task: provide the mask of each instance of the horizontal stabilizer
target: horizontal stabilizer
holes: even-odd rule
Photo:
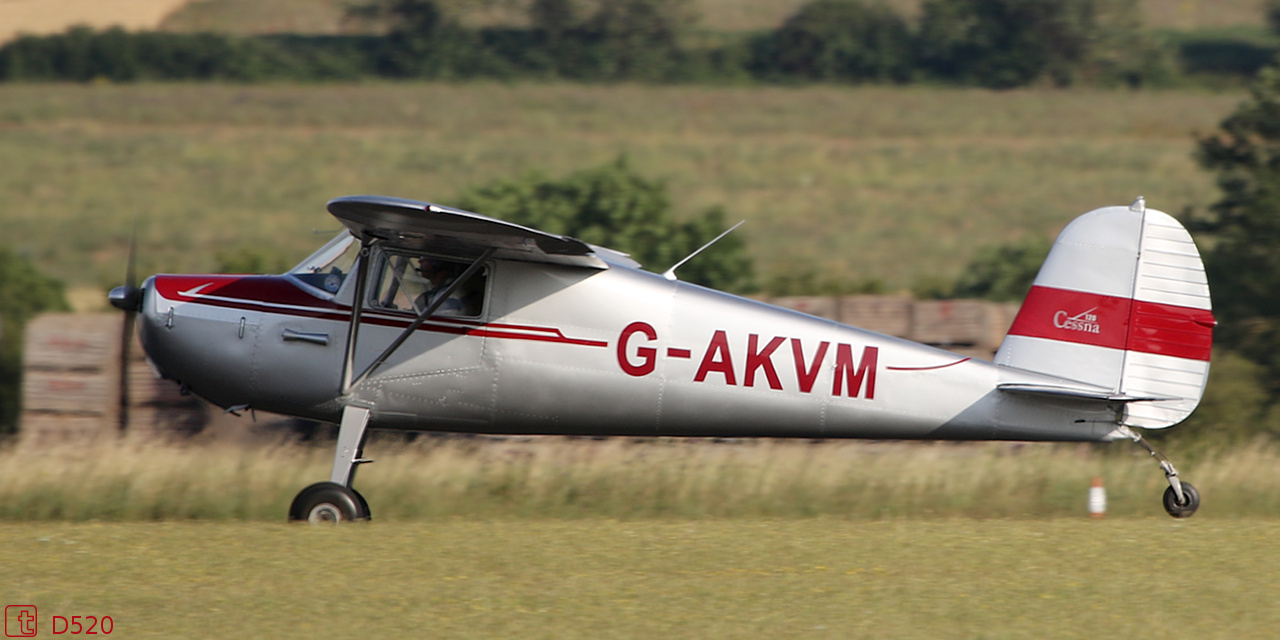
[[[997,385],[997,389],[1004,392],[1043,396],[1064,397],[1126,403],[1131,402],[1141,402],[1179,400],[1179,398],[1163,396],[1135,396],[1119,393],[1098,387],[1078,387],[1038,384],[1016,383],[1003,383]]]

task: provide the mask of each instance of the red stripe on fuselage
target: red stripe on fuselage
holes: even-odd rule
[[[1030,291],[1009,331],[1010,335],[1039,338],[1197,360],[1209,361],[1214,317],[1209,310],[1178,306],[1084,292],[1037,286]]]
[[[154,284],[158,294],[166,299],[217,307],[329,320],[348,323],[351,317],[350,307],[319,298],[306,292],[287,277],[279,276],[175,275],[155,277]],[[433,316],[418,330],[447,334],[506,339],[547,342],[607,348],[608,342],[567,337],[558,328],[498,323],[489,324],[465,319]],[[363,324],[403,328],[411,324],[412,318],[393,318],[380,311],[366,309],[361,320]]]

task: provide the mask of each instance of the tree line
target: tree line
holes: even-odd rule
[[[999,88],[1045,83],[1063,86],[1078,83],[1138,86],[1168,82],[1176,71],[1175,53],[1142,30],[1135,0],[924,0],[917,20],[908,20],[881,1],[815,0],[802,6],[778,28],[761,32],[729,33],[700,30],[689,0],[535,0],[528,5],[528,26],[473,28],[433,0],[375,0],[353,6],[348,17],[370,26],[364,35],[307,36],[297,35],[243,36],[75,28],[58,35],[21,37],[0,48],[0,80],[136,81],[140,80],[313,81],[370,78],[417,79],[550,79],[667,82],[716,81],[890,83],[926,81]],[[1275,51],[1266,47],[1227,48],[1221,67],[1249,72],[1270,60]]]

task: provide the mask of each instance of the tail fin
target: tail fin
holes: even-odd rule
[[[1190,415],[1200,401],[1208,374],[1213,325],[1209,290],[1201,258],[1190,235],[1180,223],[1163,212],[1147,209],[1141,196],[1129,207],[1108,207],[1085,213],[1067,226],[1055,242],[995,359],[999,364],[1073,380],[1113,390],[1119,396],[1147,399],[1127,403],[1123,424],[1147,428],[1164,428],[1178,423]]]

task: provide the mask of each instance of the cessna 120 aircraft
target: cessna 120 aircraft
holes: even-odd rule
[[[1146,208],[1143,201],[1086,212],[1062,230],[992,363],[681,282],[671,269],[661,274],[646,271],[623,253],[469,212],[424,202],[377,196],[332,199],[327,208],[346,228],[341,234],[284,275],[160,275],[111,291],[112,305],[140,315],[140,340],[157,372],[228,410],[251,408],[340,424],[331,478],[303,489],[291,504],[289,519],[315,522],[369,519],[369,506],[351,484],[369,428],[507,434],[1076,441],[1132,439],[1156,456],[1169,481],[1163,506],[1173,517],[1188,517],[1199,507],[1199,493],[1134,430],[1167,428],[1185,419],[1198,404],[1206,382],[1214,322],[1203,264],[1188,232],[1168,214]]]

